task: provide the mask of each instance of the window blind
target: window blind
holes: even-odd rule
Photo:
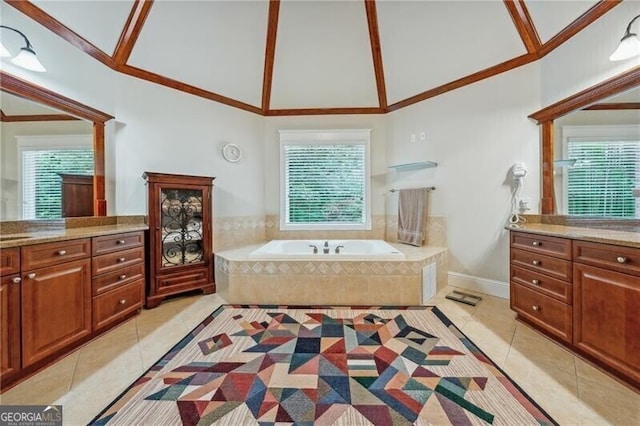
[[[568,214],[600,216],[625,217],[633,218],[640,217],[640,211],[637,211],[635,198],[633,196],[633,189],[640,186],[640,141],[605,141],[601,142],[587,141],[572,141],[567,141],[568,158],[576,159],[576,165],[568,169]]]
[[[22,171],[23,219],[50,219],[62,217],[61,190],[61,180],[60,173],[92,175],[94,170],[93,148],[74,148],[72,149],[38,149],[22,151]]]
[[[291,224],[309,223],[314,224],[325,223],[364,224],[366,219],[366,163],[366,148],[364,144],[287,144],[283,146],[284,164],[286,223]]]

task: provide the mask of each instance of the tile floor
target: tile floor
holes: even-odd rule
[[[475,308],[443,298],[452,288],[446,288],[429,302],[437,306],[500,367],[509,375],[561,425],[640,425],[640,394],[632,391],[523,324],[515,321],[515,315],[509,308],[507,300],[484,295],[482,300]],[[155,309],[142,311],[140,315],[84,346],[28,380],[0,395],[0,404],[63,404],[64,424],[73,425],[86,424],[150,366],[219,305],[225,302],[218,294],[204,296],[198,295],[167,300]]]

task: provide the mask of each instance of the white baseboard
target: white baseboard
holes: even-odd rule
[[[507,282],[502,282],[468,275],[454,272],[448,272],[448,285],[455,287],[474,291],[506,299],[509,299],[509,286]]]

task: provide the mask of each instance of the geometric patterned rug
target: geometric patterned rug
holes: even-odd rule
[[[209,316],[92,421],[94,425],[170,424],[203,425],[269,425],[284,424],[307,425],[472,425],[476,424],[547,425],[557,424],[466,337],[436,307],[300,307],[223,305]]]

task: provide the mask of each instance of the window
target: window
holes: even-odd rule
[[[370,175],[369,162],[370,130],[336,130],[334,131],[280,131],[281,157],[281,196],[280,227],[284,230],[311,230],[315,229],[334,230],[346,230],[371,229],[369,190]]]
[[[575,164],[567,169],[566,175],[567,213],[571,215],[582,215],[633,218],[640,218],[640,203],[633,195],[634,188],[640,188],[640,126],[584,126],[563,128],[564,147],[567,159],[575,160]]]
[[[62,217],[62,207],[61,178],[58,173],[81,174],[93,175],[94,163],[92,141],[92,135],[67,135],[63,136],[28,136],[18,137],[21,173],[22,191],[22,216],[23,220],[42,219],[53,219]]]

